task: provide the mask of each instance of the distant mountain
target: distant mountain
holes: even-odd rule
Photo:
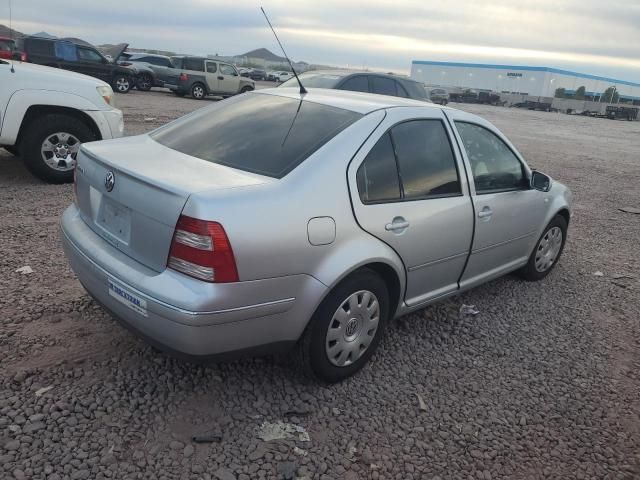
[[[243,54],[237,57],[247,57],[249,58],[260,59],[271,62],[286,62],[286,58],[278,56],[273,53],[265,48],[259,48]]]
[[[0,24],[0,36],[5,37],[20,38],[26,36],[26,35],[18,31],[9,29],[7,26]]]
[[[43,32],[40,32],[33,34],[33,36],[42,38],[53,39],[57,38],[57,37],[46,32],[42,31]]]

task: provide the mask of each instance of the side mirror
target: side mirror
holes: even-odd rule
[[[548,192],[551,187],[551,178],[548,176],[538,171],[533,171],[531,177],[530,185],[532,189],[535,189],[544,192]]]

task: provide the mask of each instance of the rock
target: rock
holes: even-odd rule
[[[295,478],[295,474],[297,470],[298,466],[295,462],[283,462],[278,465],[278,472],[284,480],[291,480]]]
[[[42,422],[36,422],[34,423],[30,423],[26,425],[23,427],[23,431],[25,434],[29,435],[40,430],[45,428],[45,424]]]
[[[174,440],[172,441],[171,441],[169,445],[170,449],[175,450],[181,450],[184,448],[184,444],[181,442]]]
[[[15,451],[19,449],[20,447],[20,441],[18,440],[11,440],[4,445],[4,448],[9,451]]]
[[[193,447],[194,446],[189,444],[184,447],[183,454],[187,458],[192,456],[195,451],[195,448]]]
[[[215,478],[219,480],[236,480],[236,476],[231,472],[225,468],[219,468],[214,474]]]

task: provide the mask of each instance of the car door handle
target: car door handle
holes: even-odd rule
[[[402,218],[403,217],[396,217],[392,222],[385,225],[385,230],[388,231],[396,231],[403,230],[409,227],[410,223]]]
[[[224,78],[225,77],[221,76],[216,77],[219,79],[217,80],[224,80]]]
[[[492,216],[493,212],[490,207],[486,206],[481,210],[477,214],[479,218],[487,218]]]

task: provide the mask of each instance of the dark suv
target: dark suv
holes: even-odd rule
[[[94,77],[107,82],[111,85],[114,91],[121,93],[127,93],[133,84],[136,71],[119,65],[107,59],[94,46],[77,44],[66,40],[49,39],[34,37],[26,37],[20,40],[20,48],[26,55],[26,61],[33,63],[72,71]],[[121,52],[112,57],[116,60]],[[123,49],[127,47],[125,43]]]
[[[305,87],[335,89],[363,92],[402,97],[425,101],[429,101],[424,85],[405,77],[373,72],[356,72],[344,70],[334,71],[310,71],[299,75],[300,80]],[[298,87],[296,78],[292,78],[281,84],[279,88],[286,87]]]

